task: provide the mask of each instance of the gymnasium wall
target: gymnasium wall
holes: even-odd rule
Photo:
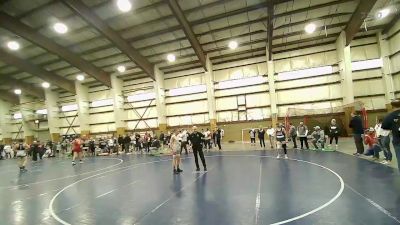
[[[338,69],[338,61],[335,43],[328,44],[318,44],[312,47],[299,47],[292,51],[280,50],[274,54],[275,77],[275,85],[277,97],[278,113],[281,121],[289,107],[316,109],[338,106],[342,104],[341,81]],[[215,85],[216,113],[218,125],[225,129],[225,140],[241,141],[241,129],[271,125],[270,91],[268,86],[266,57],[255,57],[227,63],[217,63],[213,65],[213,77]],[[189,127],[194,124],[206,127],[209,122],[209,111],[206,92],[204,88],[205,80],[203,69],[192,69],[183,71],[165,74],[166,104],[167,123],[169,127],[176,128]],[[128,131],[136,129],[157,129],[158,123],[154,95],[154,83],[149,77],[123,82],[123,92],[125,99],[123,120],[125,120]],[[369,123],[374,124],[376,117],[384,114],[385,106],[384,83],[382,79],[382,68],[358,70],[353,72],[353,83],[355,99],[363,101],[370,112]],[[113,104],[89,108],[90,116],[89,122],[91,134],[116,132]],[[381,58],[376,35],[371,35],[361,38],[356,38],[351,45],[351,56],[353,62]],[[400,98],[400,38],[399,29],[399,21],[389,33],[389,40],[391,55],[391,66],[396,94]],[[69,134],[80,133],[79,124],[76,110],[59,113],[61,134]],[[103,86],[90,86],[89,91],[90,102],[101,100],[113,99],[111,90]],[[325,66],[332,66],[332,72],[322,75],[307,74],[300,76],[291,77],[284,73]],[[60,107],[76,104],[75,97],[68,93],[61,93],[58,102]],[[310,123],[321,125],[328,123],[331,116],[314,116]],[[38,136],[48,138],[48,128],[46,122],[41,122]],[[20,121],[13,120],[12,131],[15,136],[18,132]],[[185,93],[185,88],[197,89],[196,93]],[[344,115],[338,113],[337,119],[342,120]],[[246,86],[239,86],[250,81],[254,83]],[[295,123],[304,117],[294,118]],[[135,96],[128,101],[128,96]],[[139,121],[142,116],[144,121]]]
[[[372,69],[368,69],[353,71],[353,86],[355,101],[362,101],[365,105],[366,110],[377,110],[386,108],[385,101],[385,84],[383,78],[383,72],[381,68],[376,68]],[[381,57],[377,41],[377,37],[378,36],[374,35],[366,38],[358,39],[354,40],[351,44],[351,54],[352,62],[356,62],[368,60],[378,59]]]
[[[388,33],[389,46],[390,50],[390,55],[389,57],[391,61],[391,68],[390,68],[393,75],[393,80],[394,84],[395,94],[397,98],[400,98],[400,21],[397,21],[397,22]]]

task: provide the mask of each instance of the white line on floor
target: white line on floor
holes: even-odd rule
[[[113,190],[107,192],[100,195],[94,198],[99,198],[109,194],[115,191],[117,189],[113,189]]]
[[[66,177],[57,178],[46,180],[39,181],[37,182],[29,183],[30,185],[37,184],[45,183],[53,181],[65,179],[80,176],[86,174],[94,173],[97,172],[105,170],[119,165],[123,163],[123,161],[122,159],[114,158],[104,158],[101,160],[106,159],[113,159],[120,160],[120,162],[116,164],[106,167],[102,169],[91,171],[86,172],[74,175],[64,176]],[[15,190],[19,188],[17,187],[30,186],[27,184],[22,184],[20,185],[11,186],[5,187],[0,187],[0,189],[6,189]]]
[[[187,185],[182,187],[181,189],[176,192],[173,193],[170,197],[160,204],[153,209],[149,212],[145,214],[142,218],[135,222],[134,224],[136,224],[145,217],[150,214],[155,212],[156,211],[164,205],[169,201],[175,197],[176,195],[177,194],[183,191],[183,190],[197,182],[198,178],[199,179],[213,169],[212,167],[211,169],[199,175],[194,181]]]
[[[262,172],[262,163],[260,159],[260,167],[259,176],[258,189],[256,198],[255,211],[255,224],[257,225],[258,223],[259,218],[259,214],[261,202],[261,188]]]
[[[319,164],[304,160],[290,158],[282,161],[295,161],[307,163],[321,168],[326,170],[335,175],[338,179],[340,183],[340,188],[338,192],[334,197],[324,204],[310,211],[292,218],[282,221],[271,224],[272,225],[276,225],[285,224],[305,217],[313,214],[325,208],[331,204],[339,198],[343,192],[344,188],[344,184],[343,180],[339,174],[332,170],[326,167]],[[54,202],[59,195],[66,190],[75,185],[79,183],[97,176],[109,173],[116,171],[119,172],[118,170],[123,170],[127,168],[136,167],[136,168],[140,166],[167,161],[172,161],[172,159],[163,159],[159,160],[153,161],[148,162],[135,164],[124,167],[115,168],[108,171],[102,172],[83,178],[72,183],[63,188],[59,192],[54,195],[49,204],[49,210],[52,217],[60,223],[64,225],[71,225],[67,222],[58,217],[54,211],[53,206]],[[248,155],[215,155],[213,156],[205,156],[206,158],[225,157],[252,157],[267,158],[271,158],[276,159],[272,156]],[[207,173],[205,173],[199,176],[200,177]],[[192,157],[184,157],[187,158],[194,158]]]
[[[394,216],[388,211],[377,203],[367,197],[363,195],[347,184],[344,185],[351,190],[353,192],[359,196],[363,198],[376,208],[387,216],[391,218],[395,221],[400,224],[400,220]]]

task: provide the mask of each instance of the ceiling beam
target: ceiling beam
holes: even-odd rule
[[[377,1],[378,0],[361,0],[363,1],[359,1],[359,3],[356,9],[348,23],[345,29],[346,39],[346,46],[350,44],[355,35],[358,33],[361,26],[364,21],[364,20],[368,15]]]
[[[149,76],[154,80],[155,79],[154,72],[154,65],[152,64],[144,57],[133,47],[105,22],[99,17],[87,6],[80,0],[62,0],[63,3],[74,11],[106,37],[115,44],[115,46],[125,54],[133,61]]]
[[[206,57],[202,48],[196,36],[191,27],[184,14],[177,1],[178,0],[168,0],[168,5],[169,3],[170,8],[181,26],[182,26],[183,30],[191,45],[204,69],[207,71],[206,61]]]
[[[267,36],[268,46],[267,44],[268,50],[268,59],[266,60],[273,60],[272,55],[273,55],[272,52],[273,33],[274,27],[273,23],[274,15],[274,7],[273,0],[267,0],[267,9],[268,13],[267,28]]]
[[[52,84],[64,89],[65,90],[75,94],[75,87],[73,82],[57,75],[49,71],[43,69],[39,67],[13,55],[0,48],[0,61],[2,61],[19,69],[26,72],[36,76]]]
[[[17,95],[9,93],[9,92],[4,90],[0,90],[0,99],[1,99],[5,101],[9,102],[16,105],[19,104],[19,99]]]
[[[88,75],[93,77],[98,80],[105,85],[111,87],[111,82],[109,74],[98,68],[66,48],[56,43],[50,39],[40,34],[37,30],[30,27],[21,22],[5,13],[0,12],[0,26],[12,32],[49,51],[59,56],[73,66],[77,68]]]
[[[387,25],[386,24],[383,30],[382,29],[382,34],[387,34],[392,27],[396,24],[396,22],[400,20],[400,13],[397,13]]]
[[[30,84],[11,77],[6,77],[8,78],[0,78],[0,83],[5,84],[11,86],[11,88],[15,89],[18,88],[22,90],[24,92],[42,99],[46,97],[45,96],[43,89],[33,86],[33,84]]]

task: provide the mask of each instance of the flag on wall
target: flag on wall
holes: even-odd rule
[[[361,110],[362,119],[363,121],[363,125],[364,129],[367,129],[369,127],[368,124],[368,119],[367,112],[364,106]]]

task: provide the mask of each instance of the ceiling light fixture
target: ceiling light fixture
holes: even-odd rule
[[[384,9],[379,10],[377,14],[376,13],[376,17],[379,19],[382,19],[389,15],[390,13],[390,9],[388,8]]]
[[[126,71],[126,67],[121,65],[122,66],[118,66],[117,69],[120,73],[122,73]]]
[[[83,81],[85,79],[84,75],[80,74],[76,76],[76,79],[79,81]]]
[[[174,62],[176,60],[176,56],[173,54],[168,54],[167,56],[167,60],[170,62]]]
[[[15,51],[19,49],[20,48],[20,44],[16,41],[10,41],[7,43],[7,47],[11,50]]]
[[[21,95],[22,92],[21,89],[15,89],[14,92],[15,94],[20,95]]]
[[[304,29],[305,29],[305,31],[309,34],[313,33],[316,29],[316,25],[314,23],[310,23],[306,25]]]
[[[234,50],[235,49],[238,47],[238,43],[235,41],[230,41],[228,45],[230,49]]]
[[[50,83],[46,82],[43,82],[42,85],[43,88],[49,88],[50,87]]]
[[[57,22],[59,23],[55,23],[53,26],[53,28],[57,33],[64,34],[68,31],[68,27],[63,23]]]
[[[117,3],[117,5],[120,11],[125,12],[127,12],[131,10],[132,6],[131,2],[128,0],[118,0]]]

